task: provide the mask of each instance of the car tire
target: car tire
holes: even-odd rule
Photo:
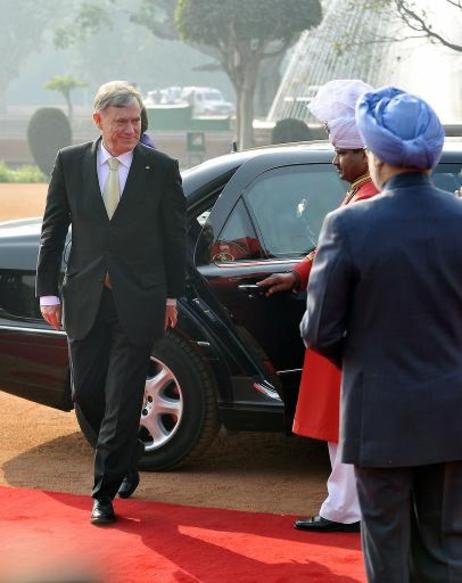
[[[199,458],[207,449],[214,439],[220,427],[217,403],[217,391],[213,376],[206,362],[195,347],[185,339],[173,331],[169,331],[154,347],[151,356],[151,367],[147,379],[140,428],[140,437],[145,444],[145,453],[138,464],[140,469],[151,471],[165,471]],[[93,448],[96,443],[96,435],[76,405],[76,416],[80,427],[85,437]]]

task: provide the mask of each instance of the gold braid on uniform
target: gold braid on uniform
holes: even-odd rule
[[[342,205],[345,205],[353,201],[356,195],[359,190],[366,182],[370,181],[370,174],[367,172],[359,177],[353,182],[351,184],[350,188],[347,192],[344,200]]]
[[[305,260],[312,262],[314,259],[316,253],[316,249],[313,249],[305,258]]]

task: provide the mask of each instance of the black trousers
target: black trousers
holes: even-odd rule
[[[92,492],[94,498],[114,498],[125,475],[129,470],[134,469],[142,451],[141,443],[137,439],[146,377],[149,366],[150,346],[139,346],[131,343],[119,325],[117,314],[111,291],[105,288],[103,292],[100,307],[92,329],[84,339],[78,340],[69,339],[69,343],[74,399],[75,403],[96,435],[96,446],[94,472],[94,486]]]
[[[369,468],[355,467],[359,500],[362,514],[361,535],[367,574],[369,583],[462,583],[462,461],[413,467],[395,468]]]

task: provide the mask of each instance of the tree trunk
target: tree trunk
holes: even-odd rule
[[[246,83],[244,87],[242,88],[238,98],[239,133],[238,135],[239,149],[244,149],[252,147],[254,143],[253,138],[254,101],[255,89],[255,83]]]
[[[249,53],[241,60],[246,64],[241,69],[241,82],[237,94],[237,115],[239,119],[238,125],[239,131],[238,137],[239,149],[251,148],[254,144],[253,128],[254,114],[254,102],[259,68],[261,57],[254,54]]]
[[[245,149],[253,146],[253,134],[254,100],[259,66],[262,59],[260,52],[253,50],[248,41],[240,44],[239,48],[233,52],[232,58],[229,58],[228,53],[224,54],[222,62],[224,68],[232,82],[235,90],[236,100],[236,133],[237,145],[239,150]]]
[[[68,115],[69,123],[72,129],[73,119],[73,107],[71,99],[70,94],[66,94],[65,96],[66,104],[67,102]]]

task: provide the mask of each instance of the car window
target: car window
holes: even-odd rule
[[[262,253],[261,246],[245,205],[241,198],[234,207],[227,220],[218,237],[215,240],[212,225],[208,222],[204,223],[196,248],[196,264],[201,265],[212,263],[232,263],[241,260],[249,260],[262,258]]]
[[[462,178],[462,168],[460,164],[456,164],[442,163],[437,166],[433,172],[432,177],[434,183],[437,187],[461,196]]]
[[[342,200],[348,185],[340,180],[331,164],[313,164],[282,167],[265,172],[252,183],[245,193],[245,200],[250,210],[252,218],[260,233],[260,239],[264,247],[264,255],[268,257],[293,257],[302,256],[316,245],[322,222],[326,214],[338,206]]]
[[[0,270],[0,295],[1,299],[0,314],[4,317],[17,317],[37,319],[41,319],[39,303],[35,296],[35,272],[8,271]]]

